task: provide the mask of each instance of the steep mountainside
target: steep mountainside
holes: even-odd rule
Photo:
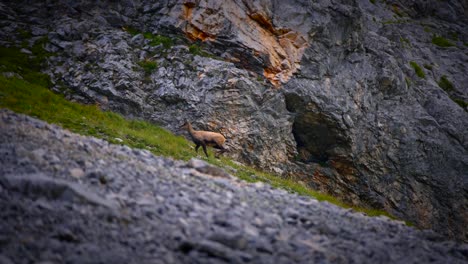
[[[153,156],[149,151],[114,145],[99,139],[77,135],[35,119],[0,109],[0,207],[0,263],[243,263],[466,263],[468,259],[467,247],[445,239],[431,231],[420,231],[384,217],[369,217],[303,196],[297,196],[261,183],[249,184],[235,179],[217,167],[213,167],[196,158],[187,163]]]
[[[107,2],[58,0],[54,1],[3,1],[0,5],[2,15],[0,39],[2,45],[22,45],[25,38],[31,43],[47,37],[44,47],[53,54],[44,70],[52,77],[54,90],[65,94],[72,100],[99,104],[102,108],[117,111],[131,117],[143,118],[177,131],[185,119],[192,120],[196,128],[219,131],[227,137],[231,156],[241,161],[301,180],[313,187],[336,195],[349,202],[382,208],[423,228],[431,228],[452,238],[468,241],[468,112],[468,49],[467,20],[468,4],[464,1],[327,1],[240,1],[162,1],[130,0]]]

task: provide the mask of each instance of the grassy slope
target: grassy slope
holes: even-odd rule
[[[51,84],[46,75],[39,72],[40,61],[49,55],[35,45],[31,50],[36,56],[32,57],[22,53],[17,48],[6,48],[0,47],[0,72],[16,72],[24,79],[14,77],[7,78],[0,74],[0,107],[10,109],[16,112],[36,117],[50,123],[56,124],[77,133],[101,138],[113,143],[125,144],[131,147],[148,149],[154,154],[182,160],[188,160],[196,155],[192,144],[182,137],[174,135],[168,131],[144,121],[126,119],[120,115],[115,113],[101,111],[96,105],[84,105],[67,101],[62,95],[55,94],[46,87]],[[321,201],[327,201],[345,208],[350,208],[367,214],[371,216],[384,215],[392,217],[384,211],[365,208],[352,207],[331,196],[317,192],[297,182],[257,170],[240,164],[226,158],[214,159],[212,152],[209,159],[201,158],[210,163],[227,169],[231,174],[249,182],[263,181],[275,187],[302,195],[311,196]]]

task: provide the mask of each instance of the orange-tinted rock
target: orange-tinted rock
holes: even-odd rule
[[[268,8],[260,6],[261,3],[252,4],[237,0],[223,1],[211,0],[196,2],[187,2],[183,4],[179,14],[173,12],[172,14],[181,20],[178,27],[186,33],[187,37],[193,40],[212,41],[221,36],[231,36],[238,45],[244,48],[250,49],[248,56],[260,56],[266,59],[263,72],[264,76],[276,87],[288,81],[294,73],[299,69],[301,60],[304,50],[308,45],[308,41],[306,37],[292,29],[286,28],[278,28],[273,24],[272,20],[267,13]]]

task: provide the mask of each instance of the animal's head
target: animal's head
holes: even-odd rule
[[[191,126],[190,122],[186,120],[182,126],[180,126],[180,129],[187,129]]]

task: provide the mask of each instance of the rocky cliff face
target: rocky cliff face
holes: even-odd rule
[[[70,99],[90,103],[97,103],[103,108],[121,112],[131,117],[147,119],[176,131],[184,119],[192,120],[196,128],[219,131],[226,135],[231,157],[285,175],[291,175],[318,189],[332,193],[351,203],[366,204],[382,208],[423,228],[432,228],[448,236],[467,240],[468,194],[468,117],[466,105],[468,100],[467,3],[461,1],[344,1],[211,1],[123,1],[97,4],[92,1],[60,1],[29,4],[15,2],[0,5],[6,17],[2,22],[2,44],[10,44],[19,38],[19,28],[32,32],[32,40],[46,36],[49,40],[44,48],[57,54],[50,58],[47,71],[55,82],[54,89],[67,95]]]

